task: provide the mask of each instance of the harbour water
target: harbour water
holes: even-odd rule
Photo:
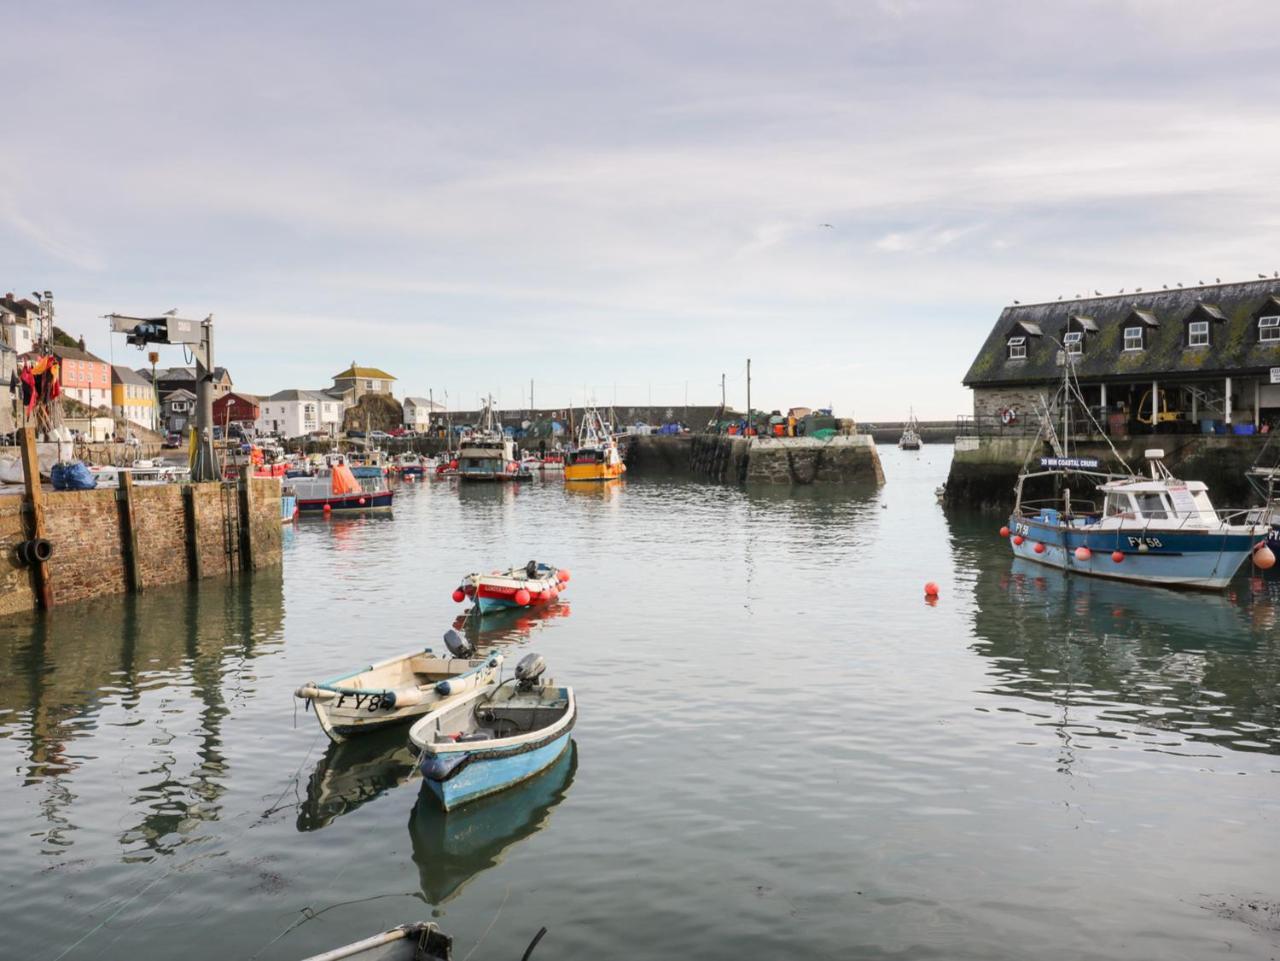
[[[0,863],[4,864],[0,957],[19,959],[296,959],[410,919],[435,918],[456,938],[456,957],[516,959],[541,925],[549,929],[534,958],[1189,959],[1275,957],[1280,943],[1280,660],[1276,584],[1239,579],[1227,595],[1190,595],[1076,579],[1011,560],[994,516],[944,516],[932,491],[946,477],[951,448],[927,445],[919,454],[881,447],[887,485],[860,491],[747,491],[709,484],[632,480],[617,488],[416,486],[399,494],[394,519],[308,520],[287,533],[283,571],[59,609],[45,620],[12,619],[0,626]],[[533,558],[571,568],[570,603],[553,617],[487,621],[483,641],[547,657],[550,675],[576,688],[581,713],[573,751],[525,787],[445,817],[422,801],[401,734],[332,748],[290,695],[296,685],[438,640],[460,611],[449,597],[461,574]],[[942,587],[936,606],[921,597],[927,579]]]

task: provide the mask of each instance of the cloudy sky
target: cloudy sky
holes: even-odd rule
[[[491,390],[505,407],[521,406],[532,377],[539,406],[594,398],[619,405],[717,403],[724,372],[731,404],[745,402],[744,360],[751,356],[756,407],[826,404],[863,419],[950,418],[970,405],[959,380],[1002,305],[1102,289],[1249,277],[1280,268],[1280,6],[1272,2],[949,2],[816,0],[349,2],[154,4],[49,1],[9,9],[0,102],[8,133],[0,157],[0,289],[55,291],[60,322],[104,357],[138,366],[141,356],[105,331],[104,312],[214,314],[219,360],[246,391],[322,386],[352,359],[391,370],[402,393],[445,395],[458,407]]]

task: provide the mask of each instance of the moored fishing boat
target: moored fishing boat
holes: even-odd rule
[[[449,961],[452,957],[452,939],[440,932],[438,925],[429,921],[403,924],[374,936],[304,959],[304,961]]]
[[[402,477],[414,477],[421,478],[424,474],[426,467],[426,460],[414,452],[404,452],[397,456],[393,464]]]
[[[351,469],[341,462],[336,462],[326,472],[315,476],[289,478],[298,499],[298,508],[301,513],[353,512],[370,511],[390,511],[395,493],[387,487],[384,479],[371,478],[367,489],[352,473]]]
[[[590,407],[584,412],[575,447],[568,453],[563,472],[565,481],[605,481],[620,477],[626,470],[618,445],[596,409]]]
[[[515,481],[532,479],[532,472],[521,464],[517,455],[514,440],[506,435],[498,420],[490,399],[486,404],[480,421],[475,430],[461,440],[457,458],[457,476],[466,481]]]
[[[444,635],[449,654],[439,656],[429,648],[396,656],[323,682],[308,682],[294,692],[295,697],[306,700],[314,709],[322,730],[337,743],[351,735],[367,732],[420,717],[442,702],[460,694],[487,686],[494,681],[503,659],[498,653],[478,657],[465,638],[452,629]]]
[[[483,574],[473,573],[466,575],[451,597],[460,603],[469,597],[475,600],[481,614],[497,609],[536,607],[554,603],[570,581],[570,571],[531,560],[523,567]]]
[[[410,731],[410,743],[418,755],[424,787],[446,811],[516,785],[550,766],[567,749],[577,713],[573,690],[542,679],[546,664],[539,655],[531,654],[522,659],[512,677],[448,700],[414,723]]]
[[[298,507],[297,498],[291,489],[286,488],[282,490],[280,498],[281,508],[281,517],[282,523],[291,523],[296,520],[298,513]]]
[[[922,442],[918,430],[918,423],[912,410],[906,426],[899,440],[898,445],[902,450],[920,450]]]

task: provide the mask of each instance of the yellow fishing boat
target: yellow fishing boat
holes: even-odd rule
[[[565,482],[606,481],[622,477],[626,469],[616,443],[599,414],[593,407],[585,411],[576,446],[568,453],[564,468],[564,478]]]

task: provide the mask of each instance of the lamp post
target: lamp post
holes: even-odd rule
[[[147,355],[151,365],[152,377],[153,403],[152,429],[158,433],[160,432],[160,417],[158,383],[156,377],[157,364],[160,356],[158,351],[152,351]]]

